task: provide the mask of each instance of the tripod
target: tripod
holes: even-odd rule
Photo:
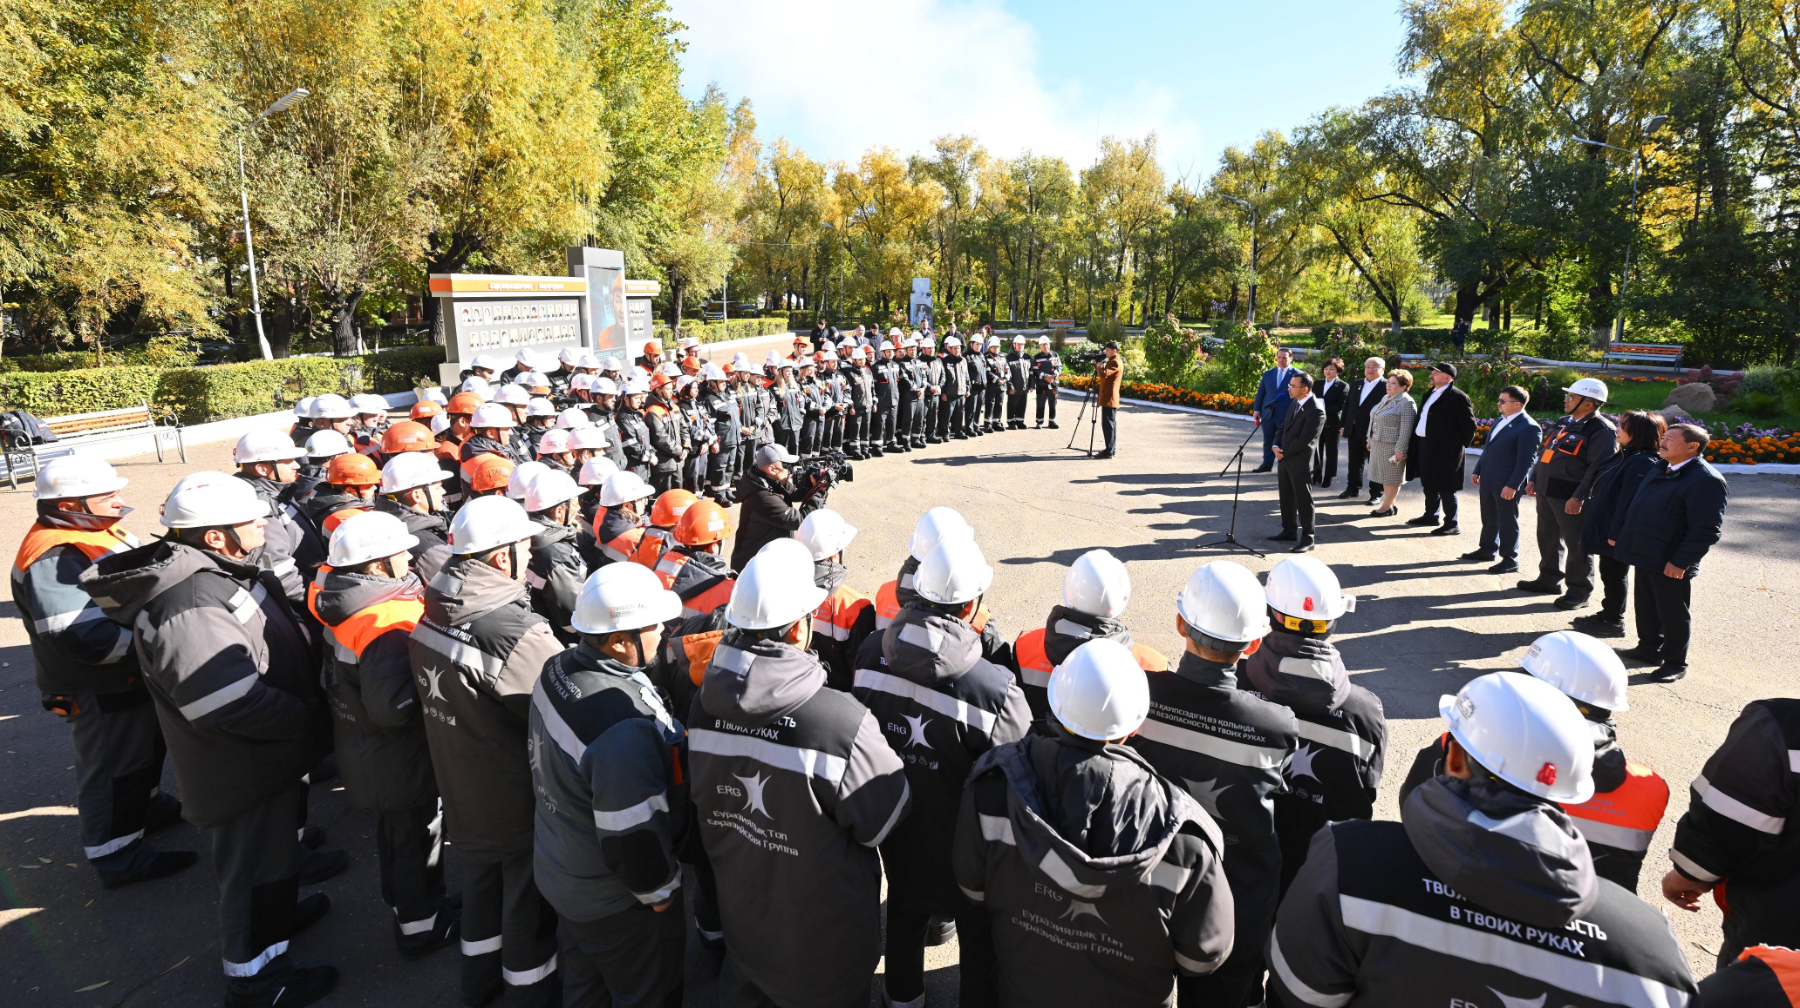
[[[1195,548],[1203,549],[1216,547],[1242,550],[1260,558],[1267,554],[1237,540],[1234,533],[1241,491],[1243,457],[1249,441],[1256,435],[1262,424],[1258,419],[1231,459],[1218,475],[1222,477],[1227,471],[1236,470],[1231,516],[1227,531],[1212,541],[1203,539],[1195,544]]]
[[[1078,435],[1083,416],[1088,420],[1090,436],[1086,453],[1089,457],[1094,455],[1094,443],[1099,410],[1095,404],[1097,400],[1097,388],[1090,386],[1083,400],[1073,427],[1070,441],[1066,448],[1073,449],[1074,442]],[[1091,412],[1089,406],[1094,406]]]

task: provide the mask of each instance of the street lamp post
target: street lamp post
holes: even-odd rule
[[[240,195],[247,259],[252,290],[252,306],[262,358],[266,360],[272,359],[272,351],[265,334],[261,314],[259,288],[248,203],[243,140],[245,135],[268,116],[282,112],[309,96],[311,92],[305,88],[296,88],[270,105],[250,124],[240,131],[237,138],[238,171],[240,180]]]
[[[835,307],[842,321],[842,306],[844,298],[844,262],[849,253],[849,247],[848,240],[841,230],[827,220],[821,220],[821,225],[838,233],[845,254],[839,257],[840,288],[839,293],[839,301]]]
[[[1256,270],[1258,254],[1257,227],[1257,207],[1247,201],[1221,193],[1222,198],[1245,207],[1250,211],[1252,234],[1251,263],[1251,273],[1248,296],[1246,330],[1254,328],[1255,320]]]
[[[1632,180],[1632,193],[1628,215],[1632,224],[1624,260],[1619,295],[1619,307],[1614,320],[1614,341],[1619,342],[1623,340],[1625,317],[1624,308],[1630,273],[1631,258],[1635,240],[1636,208],[1639,178],[1641,174],[1642,150],[1629,150],[1601,142],[1578,136],[1574,138],[1578,143],[1615,150],[1633,157]],[[1667,115],[1654,116],[1644,124],[1642,133],[1652,133],[1667,121]]]

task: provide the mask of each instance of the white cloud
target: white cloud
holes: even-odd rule
[[[757,110],[759,132],[766,140],[785,135],[817,159],[854,161],[871,146],[888,145],[904,155],[929,150],[932,139],[945,134],[972,133],[993,153],[1006,157],[1025,150],[1062,156],[1078,169],[1092,162],[1099,136],[1140,137],[1155,129],[1165,168],[1194,172],[1201,153],[1201,127],[1182,112],[1177,91],[1144,78],[1117,97],[1096,100],[1084,91],[1078,74],[1123,72],[1099,66],[1090,54],[1070,54],[1068,63],[1044,59],[1034,27],[991,0],[865,0],[859,4],[813,0],[671,0],[675,17],[685,24],[684,82],[691,93],[715,81],[734,99],[747,95]]]

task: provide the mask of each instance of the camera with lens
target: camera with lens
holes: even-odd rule
[[[850,482],[854,480],[854,465],[840,452],[832,452],[794,466],[795,485],[824,489],[841,482]]]

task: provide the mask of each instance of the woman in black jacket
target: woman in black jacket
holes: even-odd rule
[[[1658,414],[1631,410],[1619,417],[1617,434],[1619,451],[1603,463],[1583,506],[1581,549],[1598,557],[1603,596],[1600,611],[1573,619],[1573,628],[1597,637],[1619,637],[1624,635],[1624,614],[1629,598],[1627,579],[1630,565],[1614,557],[1609,541],[1617,539],[1617,530],[1645,476],[1661,465],[1657,450],[1667,422]]]

